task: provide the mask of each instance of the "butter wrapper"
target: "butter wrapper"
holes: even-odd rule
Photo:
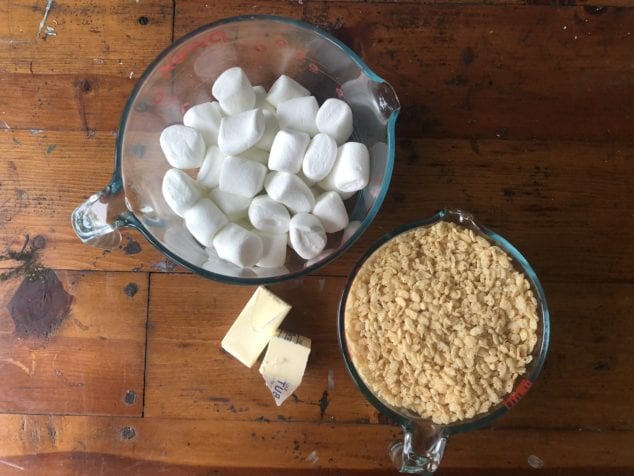
[[[259,370],[262,375],[278,406],[282,404],[295,390],[301,384],[310,352],[311,340],[300,335],[290,333],[279,329],[269,342],[266,353]]]
[[[274,378],[263,376],[265,380],[266,385],[272,393],[274,399],[277,406],[279,406],[290,396],[291,396],[297,387],[288,383],[288,382],[279,380]]]

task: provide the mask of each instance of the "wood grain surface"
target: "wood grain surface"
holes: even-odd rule
[[[130,415],[141,416],[144,384],[145,323],[148,289],[147,277],[141,274],[127,273],[105,273],[54,271],[34,263],[28,263],[14,278],[0,281],[0,380],[4,383],[0,387],[0,412],[27,413]],[[41,306],[34,307],[36,302],[42,302]]]
[[[630,317],[634,297],[634,199],[634,4],[628,0],[572,1],[511,0],[389,1],[330,0],[277,1],[119,0],[8,0],[0,5],[0,475],[198,475],[393,474],[386,447],[402,433],[365,400],[348,375],[338,349],[335,312],[348,273],[369,244],[398,225],[425,217],[444,207],[465,209],[508,239],[527,257],[543,283],[552,315],[551,347],[543,372],[529,394],[512,411],[487,428],[451,437],[438,475],[634,475],[632,395],[634,388],[634,326]],[[164,48],[193,29],[232,15],[275,14],[310,22],[344,42],[396,90],[402,107],[397,124],[396,162],[389,192],[377,218],[357,243],[340,258],[309,276],[270,287],[294,307],[282,327],[311,337],[313,346],[303,384],[278,408],[255,366],[249,370],[219,348],[221,339],[255,288],[216,283],[191,274],[162,256],[140,233],[126,228],[120,246],[108,252],[80,243],[69,224],[72,210],[110,181],[120,118],[127,99],[146,67]]]
[[[8,474],[17,466],[41,475],[44,468],[75,468],[81,475],[93,468],[103,468],[103,474],[115,474],[116,470],[133,474],[153,474],[175,470],[179,474],[210,474],[205,468],[217,468],[218,474],[260,474],[261,468],[271,468],[270,475],[291,468],[309,470],[326,466],[331,470],[316,470],[315,474],[337,472],[348,475],[348,470],[356,470],[360,474],[397,474],[387,466],[384,455],[386,442],[398,436],[399,431],[392,427],[381,425],[340,424],[336,425],[283,422],[230,422],[185,419],[59,416],[0,415],[0,436],[6,444],[0,468]],[[489,474],[521,474],[515,469],[527,465],[527,456],[539,454],[541,460],[551,468],[551,474],[570,474],[580,468],[579,475],[589,470],[617,473],[634,464],[634,459],[628,449],[634,442],[631,433],[599,435],[595,432],[542,431],[539,439],[529,430],[494,430],[490,429],[457,436],[454,442],[455,449],[446,454],[447,474],[471,474],[478,472]],[[354,436],[354,440],[342,441],[340,434],[346,432]],[[231,471],[225,468],[241,469],[243,473]],[[587,448],[586,452],[577,452],[579,447]],[[624,454],[617,460],[614,456]]]

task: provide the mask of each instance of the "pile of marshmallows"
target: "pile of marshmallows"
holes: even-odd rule
[[[210,253],[241,267],[274,268],[284,266],[288,244],[303,259],[309,260],[318,256],[326,247],[327,233],[339,232],[348,225],[349,219],[343,201],[368,185],[370,168],[368,148],[362,143],[346,142],[353,130],[352,111],[346,102],[335,98],[326,99],[321,106],[306,88],[286,75],[279,76],[267,93],[262,86],[253,86],[240,66],[223,71],[212,86],[212,93],[216,100],[192,106],[184,115],[182,124],[169,125],[160,135],[160,145],[171,168],[164,174],[162,192],[166,202],[175,213],[183,218],[187,229]],[[195,180],[184,169],[197,169]]]

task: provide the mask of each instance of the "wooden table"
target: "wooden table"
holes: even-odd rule
[[[360,395],[345,370],[336,344],[336,306],[347,272],[370,243],[396,225],[429,215],[444,206],[465,208],[516,245],[532,263],[545,287],[552,313],[552,346],[542,375],[525,400],[490,428],[452,437],[439,474],[482,475],[533,474],[542,465],[541,474],[634,474],[634,299],[634,6],[626,0],[602,0],[598,3],[503,0],[429,2],[110,0],[7,0],[0,5],[0,415],[0,474],[84,475],[103,474],[255,474],[295,474],[300,470],[322,473],[392,474],[385,448],[401,431],[385,422]],[[126,231],[120,248],[107,252],[81,244],[70,227],[70,211],[109,181],[118,122],[124,102],[144,68],[163,48],[195,27],[224,17],[248,13],[278,14],[312,22],[344,41],[396,89],[403,107],[398,121],[396,165],[388,197],[373,225],[350,251],[312,276],[271,287],[295,307],[284,326],[313,338],[313,350],[304,382],[289,401],[277,408],[256,369],[247,369],[220,350],[220,339],[255,288],[223,285],[194,276],[168,261],[134,231]]]

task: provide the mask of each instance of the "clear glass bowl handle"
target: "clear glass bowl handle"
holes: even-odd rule
[[[121,179],[114,175],[111,182],[102,190],[92,195],[81,205],[74,210],[71,216],[72,226],[77,236],[83,243],[106,249],[112,249],[117,247],[121,240],[121,234],[119,228],[123,226],[133,226],[136,219],[126,206],[125,196]]]
[[[391,444],[388,451],[391,460],[394,465],[401,473],[431,475],[437,470],[444,453],[447,437],[442,427],[431,425],[419,424],[411,422],[403,426],[404,435],[403,441],[396,441]]]

